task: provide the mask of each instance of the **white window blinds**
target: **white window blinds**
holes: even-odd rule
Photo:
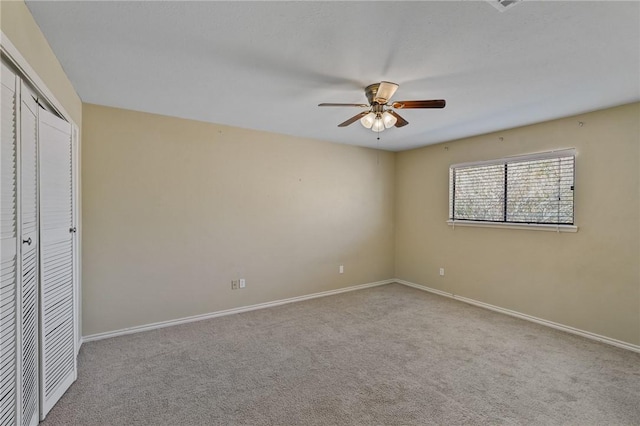
[[[574,225],[574,182],[575,150],[565,150],[554,152],[509,158],[485,162],[458,164],[450,167],[450,190],[449,219],[456,221],[475,221],[513,223]]]

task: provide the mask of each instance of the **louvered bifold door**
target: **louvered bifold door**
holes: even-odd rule
[[[16,101],[16,76],[2,63],[0,86],[1,90],[0,169],[0,296],[0,426],[17,425],[19,420],[18,396],[18,323],[17,316],[19,312],[18,301],[18,256],[17,189],[17,137],[16,118],[17,114]]]
[[[39,421],[39,357],[38,340],[39,336],[38,307],[38,206],[37,169],[38,155],[37,151],[38,129],[37,115],[38,111],[38,106],[33,95],[23,83],[21,89],[20,132],[20,207],[21,251],[20,255],[21,265],[21,355],[22,422],[23,426],[37,425]]]
[[[75,230],[73,222],[72,183],[72,145],[70,124],[40,107],[39,116],[40,236],[41,278],[41,308],[40,349],[41,357],[40,412],[41,420],[76,378],[74,306],[73,257],[73,234]]]

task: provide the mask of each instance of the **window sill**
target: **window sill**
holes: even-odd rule
[[[542,224],[533,224],[503,223],[499,223],[476,221],[460,221],[448,220],[447,224],[455,228],[459,226],[466,227],[474,227],[497,228],[510,229],[533,230],[541,231],[562,232],[569,232],[574,233],[578,231],[578,227],[574,225],[564,225]]]

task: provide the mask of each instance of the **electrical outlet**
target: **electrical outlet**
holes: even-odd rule
[[[444,268],[440,268],[439,270],[439,274],[440,276],[444,276],[445,274],[445,270]]]
[[[231,282],[231,286],[232,290],[234,290],[238,289],[239,284],[238,280],[232,280]]]
[[[246,287],[246,283],[245,279],[240,279],[239,282],[239,288],[242,289]]]
[[[339,274],[343,274],[344,272],[344,265],[339,265]]]

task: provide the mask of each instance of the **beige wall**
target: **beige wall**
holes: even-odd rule
[[[92,105],[84,105],[84,241],[83,324],[86,335],[396,277],[634,344],[640,343],[640,200],[639,187],[640,105],[634,104],[579,116],[394,154],[353,147]],[[580,230],[574,234],[536,231],[458,227],[454,230],[447,226],[449,164],[570,147],[577,148],[576,183],[576,222]],[[230,280],[242,277],[247,279],[246,290],[230,290]],[[345,275],[336,274],[340,263],[345,264]],[[445,277],[438,277],[438,267],[447,268]]]
[[[91,334],[393,278],[394,272],[394,154],[374,150],[85,104],[83,140],[83,204],[84,216],[83,259],[83,334]],[[246,278],[247,289],[231,291],[231,279]],[[345,274],[338,274],[338,264],[344,264]]]
[[[82,126],[82,104],[80,99],[48,43],[31,14],[23,0],[15,1],[8,1],[2,0],[0,4],[0,26],[2,31],[19,51],[57,99],[67,111],[78,127]]]
[[[0,27],[72,117],[83,130],[82,168],[85,221],[83,232],[83,335],[91,334],[390,278],[396,277],[635,344],[640,344],[640,181],[640,106],[636,104],[396,154],[377,151],[90,105],[82,103],[23,1],[0,1]],[[447,171],[450,164],[570,147],[578,148],[576,179],[576,234],[460,227],[454,230],[447,226]],[[230,280],[241,277],[247,278],[247,289],[230,291]],[[338,264],[345,264],[345,274],[337,275]],[[445,277],[438,277],[438,267],[447,268]]]
[[[396,162],[396,277],[402,279],[631,343],[640,345],[640,191],[640,103],[602,111],[399,153]],[[575,220],[579,230],[576,234],[523,230],[459,227],[453,229],[446,224],[448,213],[448,168],[450,164],[573,147],[577,148],[575,203]],[[445,267],[445,277],[439,277],[439,267]]]

